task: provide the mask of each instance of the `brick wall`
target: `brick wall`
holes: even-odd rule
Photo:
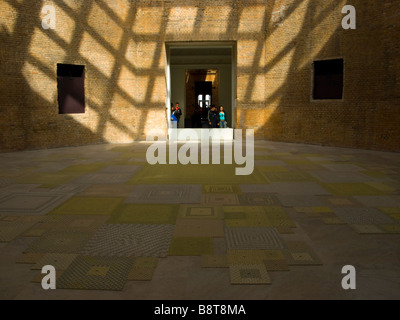
[[[255,128],[257,137],[271,140],[385,150],[400,151],[400,66],[399,51],[400,25],[399,21],[400,3],[396,0],[209,0],[138,1],[124,0],[65,0],[61,1],[41,0],[0,0],[0,40],[2,44],[0,48],[0,151],[6,151],[91,144],[109,142],[128,142],[145,139],[146,132],[154,127],[166,130],[165,42],[182,41],[237,41],[237,91],[236,128]],[[86,114],[58,115],[56,63],[85,64]],[[343,58],[345,64],[344,99],[339,101],[312,101],[312,61],[330,58]],[[357,11],[357,30],[343,30],[341,8],[346,4],[354,5]],[[41,26],[43,5],[53,5],[56,10],[56,30],[44,30]]]

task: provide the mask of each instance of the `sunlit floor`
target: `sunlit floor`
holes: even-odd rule
[[[147,143],[137,143],[125,145],[98,145],[0,154],[0,298],[5,299],[241,299],[400,299],[400,154],[349,149],[255,141],[255,167],[252,175],[235,175],[236,164],[149,165],[146,161]],[[56,270],[56,290],[44,290],[41,285],[41,267],[52,264]],[[342,288],[342,268],[347,265],[355,266],[355,290]]]

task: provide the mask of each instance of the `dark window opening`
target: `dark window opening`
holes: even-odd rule
[[[57,64],[57,76],[58,96],[59,114],[64,114],[85,113],[85,94],[84,89],[85,67],[81,65],[61,64]]]
[[[335,60],[314,61],[314,80],[313,95],[313,99],[317,100],[326,99],[342,99],[343,95],[343,82],[344,66],[343,59],[333,59]]]

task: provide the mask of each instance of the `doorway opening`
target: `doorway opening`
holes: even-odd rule
[[[185,128],[208,128],[208,112],[213,105],[217,107],[218,103],[218,80],[219,70],[215,69],[186,69],[185,95],[186,97]]]
[[[223,42],[214,42],[207,41],[203,42],[166,42],[166,81],[167,97],[166,101],[167,115],[167,120],[169,123],[172,106],[178,102],[182,111],[181,119],[185,120],[179,122],[179,129],[200,129],[209,128],[207,118],[207,114],[210,107],[214,105],[217,109],[221,104],[226,112],[229,128],[234,128],[236,119],[236,42],[231,41]]]

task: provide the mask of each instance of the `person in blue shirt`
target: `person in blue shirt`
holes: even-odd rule
[[[220,105],[219,110],[219,115],[218,113],[219,119],[219,127],[222,128],[227,128],[227,125],[226,114],[222,105]]]
[[[176,116],[175,115],[175,107],[172,107],[171,112],[171,127],[173,128],[177,128],[178,126],[178,120]]]

